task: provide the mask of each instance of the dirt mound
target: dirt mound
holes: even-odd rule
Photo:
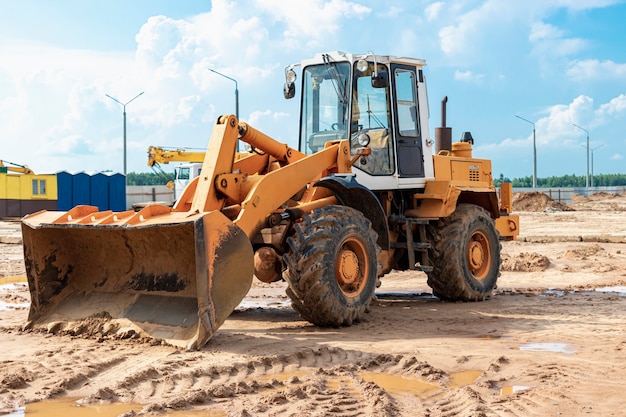
[[[535,253],[525,253],[523,252],[513,258],[507,254],[501,254],[502,260],[501,271],[527,272],[534,272],[543,271],[549,268],[551,262],[548,257]]]
[[[595,245],[588,247],[584,247],[573,249],[567,250],[565,254],[565,258],[572,259],[578,259],[585,260],[592,256],[596,255],[600,253],[605,252],[605,249],[601,246],[597,244],[593,244]]]
[[[529,212],[548,211],[574,211],[574,209],[566,204],[556,201],[546,194],[542,192],[523,192],[521,193],[513,193],[512,203],[514,211],[525,211]]]
[[[587,196],[576,194],[571,194],[572,205],[580,209],[598,211],[622,211],[626,210],[626,194],[598,192]]]
[[[590,201],[599,201],[609,199],[619,199],[626,198],[626,197],[621,194],[617,193],[597,192],[587,196],[578,196],[581,198]]]

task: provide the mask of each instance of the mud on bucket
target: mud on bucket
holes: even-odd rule
[[[88,331],[87,319],[101,318],[94,332],[121,335],[136,334],[163,340],[167,343],[191,349],[202,347],[242,300],[249,290],[253,275],[253,252],[248,236],[219,211],[192,216],[167,212],[140,222],[116,219],[121,225],[89,220],[98,218],[97,213],[80,216],[55,212],[42,212],[23,218],[22,229],[26,270],[32,300],[27,327],[48,329],[55,332],[59,330]]]

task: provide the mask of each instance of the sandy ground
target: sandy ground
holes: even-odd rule
[[[623,386],[626,374],[626,196],[601,195],[575,199],[570,212],[549,201],[536,200],[522,211],[520,240],[502,244],[503,269],[496,292],[488,301],[475,303],[448,303],[432,298],[423,273],[393,273],[383,278],[377,301],[364,321],[349,328],[321,329],[301,320],[289,306],[283,283],[255,285],[250,294],[202,350],[193,352],[130,340],[24,332],[19,329],[27,318],[29,295],[25,282],[0,285],[0,414],[29,415],[37,404],[51,405],[58,398],[85,407],[106,403],[128,404],[124,411],[111,411],[108,415],[288,416],[306,414],[312,416],[625,416]],[[0,276],[24,275],[18,223],[0,222]]]

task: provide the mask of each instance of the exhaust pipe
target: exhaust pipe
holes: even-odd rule
[[[452,129],[446,126],[446,107],[448,98],[446,95],[441,102],[441,127],[435,128],[435,147],[436,155],[443,151],[451,152],[452,148]]]

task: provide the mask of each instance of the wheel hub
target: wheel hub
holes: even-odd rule
[[[338,279],[342,285],[354,283],[357,279],[359,275],[359,265],[358,258],[354,252],[350,250],[342,250],[339,256],[338,263]]]
[[[487,277],[489,271],[490,257],[491,256],[489,251],[488,240],[484,234],[480,233],[476,233],[471,237],[468,247],[467,256],[470,270],[476,279],[481,280]]]
[[[477,242],[472,242],[470,249],[470,263],[473,270],[478,269],[482,266],[484,257],[482,246]]]

